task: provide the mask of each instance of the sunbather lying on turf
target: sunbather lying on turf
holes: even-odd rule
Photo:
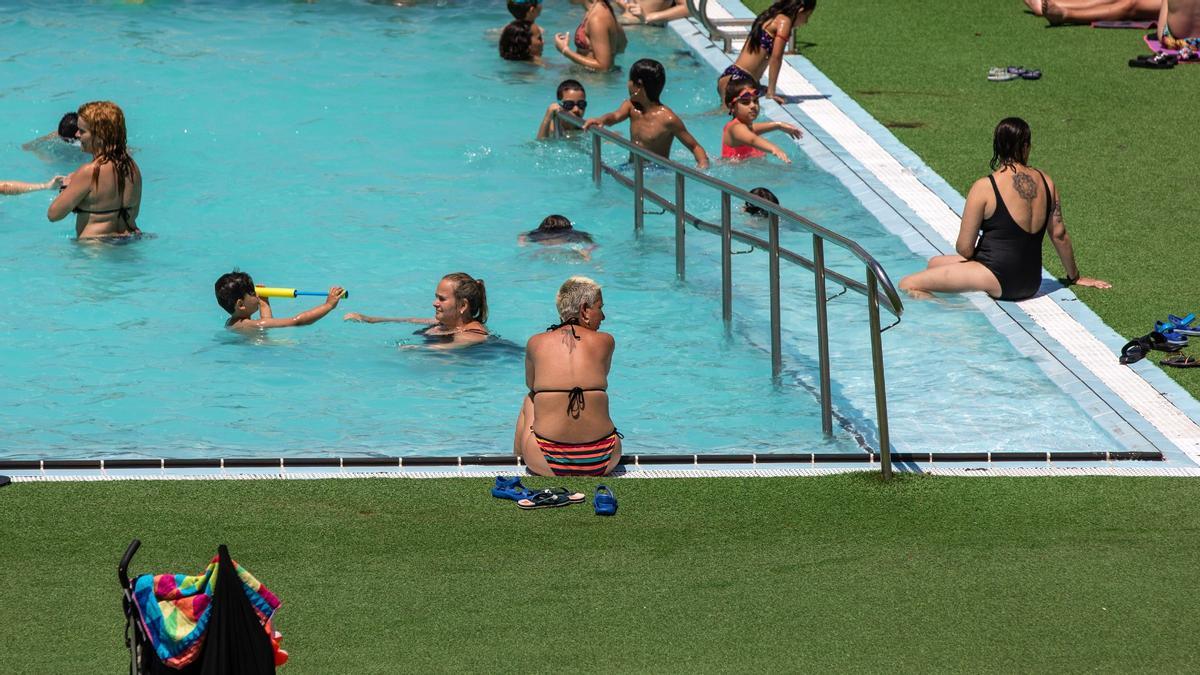
[[[1090,23],[1096,21],[1152,21],[1157,20],[1162,0],[1025,0],[1025,4],[1033,14],[1045,17],[1052,26],[1067,23]]]
[[[981,290],[1000,300],[1022,300],[1033,296],[1039,290],[1042,270],[1041,259],[1042,242],[1047,228],[1067,274],[1065,283],[1098,288],[1112,288],[1106,281],[1080,276],[1062,216],[1060,200],[1054,182],[1039,170],[1027,165],[1030,149],[1030,131],[1027,123],[1019,118],[1005,118],[996,127],[993,144],[992,174],[975,182],[967,196],[956,246],[957,255],[936,256],[929,261],[927,269],[900,279],[900,288],[916,298],[930,297],[931,292],[961,293]]]
[[[1160,42],[1165,49],[1179,50],[1185,48],[1195,51],[1200,49],[1200,0],[1163,0],[1158,20],[1158,27]]]
[[[568,279],[559,289],[555,302],[561,322],[530,338],[526,347],[526,384],[530,393],[524,398],[516,424],[514,450],[533,473],[540,475],[607,475],[618,465],[622,451],[621,438],[609,415],[609,399],[606,391],[615,341],[611,335],[598,330],[605,317],[600,286],[590,278],[576,276]]]

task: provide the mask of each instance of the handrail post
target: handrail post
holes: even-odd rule
[[[634,179],[634,217],[635,231],[636,235],[640,237],[642,233],[644,224],[644,160],[640,155],[634,154],[634,170],[635,174]]]
[[[780,378],[782,370],[781,341],[780,280],[779,258],[780,254],[779,237],[779,219],[777,214],[771,213],[769,217],[769,265],[770,287],[770,305],[772,378],[776,380]]]
[[[727,332],[731,329],[732,315],[732,253],[731,198],[728,192],[722,191],[721,196],[721,256],[722,318]]]
[[[888,481],[892,476],[886,395],[884,380],[883,355],[882,347],[876,277],[872,269],[867,265],[867,278],[870,333],[877,419],[879,434],[882,478]]]
[[[818,234],[813,234],[813,255],[816,299],[819,372],[819,382],[822,428],[824,434],[827,438],[832,436],[832,416],[831,383],[827,310],[826,279],[823,244],[823,240]]]
[[[601,185],[602,166],[601,151],[601,137],[598,133],[592,132],[592,176],[595,187],[599,188]]]
[[[686,275],[685,262],[685,176],[680,173],[675,173],[675,233],[676,255],[676,270],[677,278],[681,281],[685,280]]]

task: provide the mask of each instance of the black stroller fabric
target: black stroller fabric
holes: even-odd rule
[[[219,546],[219,568],[210,621],[203,653],[199,661],[201,675],[255,675],[275,672],[274,652],[270,639],[245,593],[225,545]]]

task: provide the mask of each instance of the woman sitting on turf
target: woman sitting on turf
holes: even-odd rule
[[[613,69],[616,55],[624,52],[627,45],[627,38],[608,0],[570,0],[576,4],[586,5],[585,15],[574,33],[575,52],[569,48],[569,35],[565,33],[556,34],[554,39],[555,45],[559,52],[575,63],[595,71],[606,72]]]
[[[533,473],[540,475],[607,475],[618,465],[621,454],[621,437],[609,415],[609,401],[606,388],[615,342],[610,334],[598,331],[605,317],[600,285],[587,277],[575,276],[563,282],[555,299],[560,322],[529,339],[526,348],[526,383],[529,393],[524,399],[516,424],[514,451]]]
[[[355,312],[344,314],[344,320],[371,323],[397,322],[422,324],[427,326],[414,333],[429,339],[431,349],[451,349],[473,345],[487,340],[489,333],[485,326],[488,315],[485,286],[482,279],[476,279],[465,273],[457,272],[444,276],[436,289],[433,304],[435,312],[433,319],[404,317],[390,318],[368,316]]]
[[[1166,49],[1200,51],[1200,0],[1162,0],[1162,5],[1158,19],[1158,31],[1161,44]]]
[[[776,88],[785,50],[795,28],[806,24],[815,8],[816,0],[778,0],[756,17],[741,52],[733,65],[725,69],[718,80],[718,93],[723,102],[727,83],[734,78],[748,79],[756,82],[760,81],[764,73],[768,74],[767,96],[781,104],[786,101],[777,95]]]
[[[78,238],[129,236],[141,233],[136,223],[140,207],[142,180],[140,170],[127,149],[125,120],[122,110],[111,101],[84,103],[78,110],[77,126],[82,150],[93,155],[93,160],[81,166],[63,181],[63,190],[49,207],[47,215],[50,222],[58,222],[72,212],[76,214],[76,234]]]
[[[982,291],[999,300],[1022,300],[1033,296],[1040,288],[1042,243],[1047,228],[1067,274],[1065,283],[1104,289],[1112,287],[1106,281],[1080,276],[1074,257],[1071,241],[1063,221],[1060,200],[1054,183],[1042,172],[1027,165],[1031,146],[1029,127],[1023,119],[1013,117],[1002,120],[994,130],[992,174],[975,182],[967,196],[956,246],[957,255],[936,256],[929,261],[927,269],[900,279],[900,288],[916,298],[930,297],[931,292],[956,293]]]

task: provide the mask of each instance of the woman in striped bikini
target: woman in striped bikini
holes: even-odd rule
[[[556,300],[560,321],[545,332],[532,336],[526,346],[526,383],[529,390],[517,419],[513,453],[521,458],[533,473],[540,475],[606,475],[616,468],[621,456],[621,437],[610,417],[606,388],[615,342],[612,335],[598,331],[604,316],[600,285],[588,278],[577,276],[568,279],[559,289]]]

